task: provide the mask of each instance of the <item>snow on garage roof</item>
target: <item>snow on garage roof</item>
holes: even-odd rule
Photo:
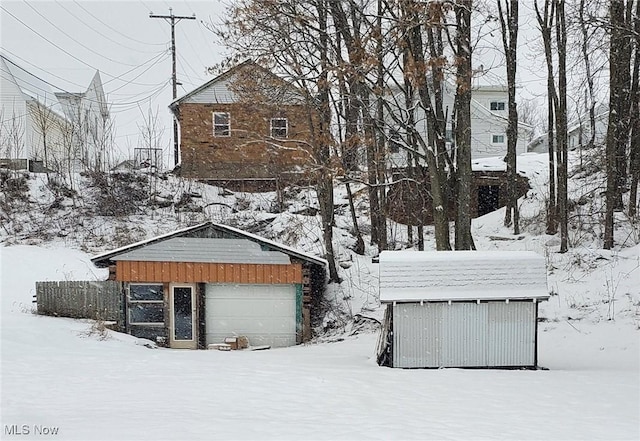
[[[190,238],[184,237],[178,237],[159,242],[153,243],[113,257],[113,260],[140,261],[187,262],[226,263],[274,264],[290,264],[289,256],[280,252],[262,250],[260,245],[247,239]]]
[[[395,302],[466,300],[545,299],[549,297],[547,285],[545,259],[537,253],[526,251],[383,251],[379,257],[380,285],[380,302]]]

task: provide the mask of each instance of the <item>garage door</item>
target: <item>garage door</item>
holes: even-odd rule
[[[226,337],[242,335],[248,337],[251,346],[264,345],[275,347],[291,346],[296,344],[296,294],[295,285],[277,285],[207,284],[205,297],[206,337],[207,344],[222,343]]]

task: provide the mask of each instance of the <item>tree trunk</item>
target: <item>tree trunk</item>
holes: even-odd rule
[[[507,171],[507,184],[508,202],[504,223],[507,227],[512,221],[514,234],[519,234],[518,184],[517,177],[517,158],[518,124],[518,116],[516,104],[516,81],[518,25],[518,0],[505,1],[505,13],[503,13],[502,0],[498,0],[499,17],[501,25],[503,46],[506,59],[508,94],[507,155],[506,165]]]
[[[566,52],[567,34],[565,18],[564,0],[556,0],[556,23],[555,21],[558,65],[558,98],[556,108],[557,162],[558,168],[557,172],[558,186],[558,217],[560,229],[560,252],[564,253],[568,251],[568,159],[567,132],[567,97]]]
[[[455,7],[457,27],[456,36],[457,62],[457,80],[455,113],[456,117],[455,131],[457,184],[455,235],[455,250],[470,250],[475,248],[471,231],[471,206],[472,184],[471,153],[471,77],[472,73],[471,32],[471,14],[472,0],[464,0],[457,3]]]

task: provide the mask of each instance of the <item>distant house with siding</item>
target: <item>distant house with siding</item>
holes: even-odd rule
[[[507,139],[506,132],[508,120],[508,103],[507,88],[503,86],[495,86],[483,85],[472,88],[471,113],[471,159],[479,159],[488,157],[505,156],[507,151]],[[387,134],[388,167],[392,169],[399,169],[407,166],[409,158],[409,151],[401,146],[406,143],[407,138],[401,127],[393,128],[394,122],[390,120],[387,124],[391,126]],[[446,135],[447,146],[451,146],[453,138],[451,116],[453,109],[455,97],[455,86],[445,81],[442,88],[443,94],[443,106],[448,116],[446,127]],[[516,150],[516,154],[524,153],[533,131],[532,127],[523,122],[518,122],[518,140]],[[415,117],[417,131],[427,139],[427,119],[423,109],[418,105]],[[393,94],[389,101],[398,108],[398,114],[403,114],[404,104],[404,97],[399,90],[392,90]],[[420,163],[425,164],[425,159],[419,159]]]
[[[587,146],[591,138],[591,127],[588,115],[582,115],[576,120],[572,121],[567,130],[567,149],[572,150],[581,149]],[[603,145],[606,141],[609,113],[606,106],[600,106],[597,110],[595,117],[595,128],[594,145]],[[547,153],[549,144],[548,141],[548,134],[544,133],[531,140],[527,147],[527,152],[542,153]]]
[[[510,252],[492,251],[382,251],[379,260],[380,302],[386,306],[385,317],[377,351],[379,365],[407,368],[431,368],[454,367],[477,368],[537,368],[537,342],[538,301],[548,300],[547,274],[544,257],[533,252],[519,251]]]
[[[6,166],[34,169],[47,169],[61,171],[84,165],[95,166],[101,163],[105,148],[103,135],[109,119],[109,113],[99,73],[96,72],[86,91],[79,93],[54,91],[51,85],[3,55],[0,55],[0,113],[2,117],[2,138],[0,142],[0,162]]]

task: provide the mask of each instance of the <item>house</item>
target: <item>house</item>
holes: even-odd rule
[[[306,96],[291,84],[251,61],[246,61],[209,81],[171,103],[170,108],[179,123],[181,162],[180,172],[183,176],[216,183],[252,185],[257,189],[270,189],[279,182],[303,179],[306,169],[311,163],[312,135],[309,122],[312,115]]]
[[[288,346],[308,340],[311,335],[311,322],[317,314],[324,290],[327,264],[325,260],[235,228],[211,222],[200,224],[130,245],[95,256],[92,260],[96,266],[110,268],[109,279],[122,282],[124,287],[124,330],[132,335],[154,340],[173,348],[205,348],[213,344],[223,343],[227,337],[246,336],[252,346],[266,345],[274,347]]]
[[[55,92],[49,83],[32,74],[5,56],[0,54],[0,109],[3,137],[0,141],[0,159],[5,166],[28,168],[34,171],[47,169],[57,171],[69,170],[82,165],[94,167],[102,165],[105,146],[104,132],[110,118],[99,73],[96,72],[86,91],[81,93]]]
[[[439,251],[431,252],[409,251],[383,251],[379,258],[380,302],[386,305],[385,318],[378,346],[377,356],[380,365],[404,368],[431,368],[454,367],[477,368],[537,368],[537,342],[538,302],[549,298],[544,257],[533,252],[523,251]]]
[[[87,167],[100,170],[104,167],[110,127],[110,114],[99,71],[96,71],[89,85],[85,91],[80,93],[60,92],[55,94],[62,106],[64,113],[71,122],[74,128],[75,141],[78,147],[78,160]]]
[[[508,96],[506,87],[500,86],[479,85],[473,87],[471,103],[471,159],[479,159],[488,157],[505,156],[507,151]],[[399,121],[395,119],[386,123],[392,127],[387,133],[388,163],[388,169],[402,169],[408,165],[410,153],[405,147],[407,138],[401,127],[407,121]],[[455,85],[445,81],[442,86],[443,98],[443,107],[448,117],[445,136],[447,148],[451,148],[453,137],[451,115],[454,107],[455,93]],[[523,122],[518,122],[518,139],[516,149],[516,154],[525,153],[527,145],[533,131],[532,127]],[[427,138],[427,119],[423,109],[418,105],[415,115],[416,130]],[[391,100],[391,107],[398,107],[398,114],[404,114],[404,97],[401,91],[393,90]],[[423,164],[427,161],[423,158],[418,158],[419,163]]]
[[[60,103],[50,85],[2,55],[0,55],[0,114],[2,123],[0,145],[0,162],[5,167],[29,169],[36,171],[44,166],[51,167],[63,162],[63,128],[69,122]]]
[[[507,188],[506,165],[503,169],[487,171],[475,166],[475,161],[490,157],[505,157],[507,150],[506,130],[508,121],[507,88],[502,86],[486,86],[474,86],[472,91],[471,110],[471,155],[474,162],[472,173],[472,197],[470,211],[471,217],[478,217],[505,206],[507,201]],[[411,225],[428,225],[433,222],[432,203],[425,155],[421,147],[409,147],[407,135],[401,126],[407,122],[397,117],[404,114],[404,98],[402,91],[395,89],[389,99],[391,108],[399,108],[395,115],[389,115],[387,123],[391,128],[387,135],[387,167],[393,175],[393,184],[389,185],[387,215],[396,222]],[[532,131],[529,125],[519,122],[516,154],[524,153]],[[455,86],[447,82],[442,85],[445,113],[450,116],[455,98]],[[427,120],[423,109],[418,106],[415,112],[416,130],[424,136],[427,142]],[[517,176],[518,197],[524,196],[529,188],[527,179],[521,176]],[[446,149],[451,149],[453,140],[452,125],[449,119],[446,131]],[[453,220],[456,201],[450,201],[449,214]],[[410,166],[412,155],[417,163]],[[418,179],[419,183],[414,182],[406,177]],[[450,193],[454,194],[453,187]]]
[[[569,124],[567,131],[567,146],[568,150],[572,150],[581,149],[587,146],[591,139],[591,129],[588,115],[581,115],[578,119]],[[607,106],[600,106],[596,109],[595,120],[595,129],[594,144],[599,145],[603,145],[606,141],[609,112]],[[527,146],[527,151],[537,153],[548,153],[548,133],[543,134],[535,137]]]

